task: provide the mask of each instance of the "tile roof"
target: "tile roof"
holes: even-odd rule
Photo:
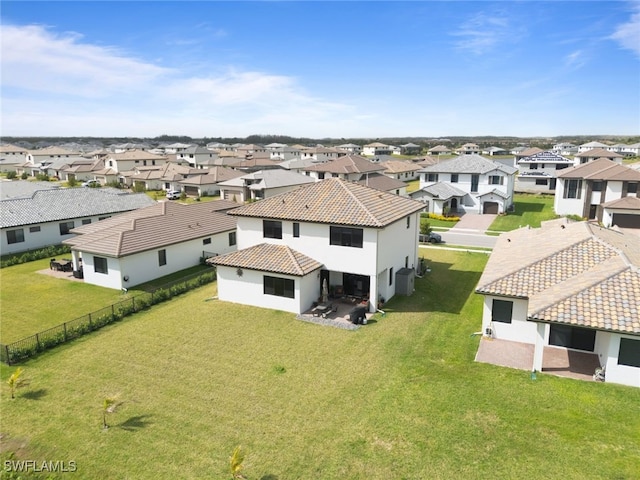
[[[511,174],[516,173],[517,169],[500,163],[489,160],[477,154],[471,154],[469,155],[463,155],[428,166],[422,169],[421,172],[446,173],[469,173],[484,174],[496,170],[502,171],[507,174]]]
[[[320,172],[341,174],[360,173],[380,171],[386,170],[384,166],[372,162],[366,158],[355,154],[349,154],[330,161],[305,168],[306,171],[315,171]]]
[[[453,197],[464,197],[467,193],[448,183],[439,182],[428,186],[424,187],[419,191],[428,193],[431,197],[446,200]]]
[[[69,155],[78,155],[78,153],[67,149],[55,146],[50,146],[41,149],[29,150],[28,153],[34,156]]]
[[[66,188],[64,189],[42,190],[35,191],[31,197],[25,198],[4,200],[0,202],[0,228],[6,228],[24,225],[43,223],[104,214],[110,214],[123,212],[152,205],[156,202],[145,194],[134,194],[111,188]]]
[[[565,169],[557,173],[557,177],[564,178],[577,178],[593,180],[632,181],[640,181],[640,173],[631,168],[617,163],[606,158],[601,158],[596,160]]]
[[[404,182],[377,172],[372,172],[374,173],[362,175],[361,179],[357,181],[357,183],[377,190],[388,192],[399,189],[406,188],[407,184]]]
[[[166,160],[167,156],[155,154],[144,150],[135,150],[130,150],[125,152],[117,153],[109,153],[108,157],[115,160]]]
[[[500,236],[476,289],[476,293],[528,299],[528,317],[534,320],[565,323],[621,332],[640,334],[640,237],[598,227],[584,222],[568,223],[564,219],[543,223],[542,229],[523,228]]]
[[[295,190],[240,207],[230,212],[231,215],[322,223],[360,226],[365,227],[381,228],[424,208],[423,203],[381,191],[337,178],[332,178],[304,186]]]
[[[393,173],[415,172],[421,169],[421,167],[410,161],[394,160],[390,160],[382,163],[382,166],[386,168],[386,172]]]
[[[519,158],[518,163],[526,163],[530,162],[541,163],[568,163],[573,164],[573,160],[567,158],[561,155],[551,151],[543,151],[521,158]]]
[[[308,183],[314,183],[315,179],[298,173],[293,171],[282,169],[274,169],[270,170],[262,170],[240,176],[224,182],[220,182],[220,186],[243,186],[248,182],[250,190],[258,190],[282,187],[300,185]]]
[[[601,205],[605,208],[625,209],[632,210],[640,210],[640,198],[628,196],[607,202]]]
[[[529,148],[525,148],[517,153],[516,156],[521,157],[526,157],[541,153],[543,152],[543,150],[537,147],[531,147]]]
[[[3,200],[15,198],[30,198],[36,190],[44,190],[59,189],[61,185],[51,182],[35,182],[24,180],[14,180],[12,181],[0,181],[0,200]]]
[[[598,158],[602,157],[607,158],[622,158],[623,156],[619,153],[607,150],[603,148],[594,148],[594,149],[582,152],[576,154],[575,157],[589,157]]]
[[[280,245],[265,243],[227,254],[208,259],[207,263],[214,265],[270,272],[298,276],[303,276],[322,267],[321,263],[285,245]]]
[[[163,202],[141,210],[84,226],[73,230],[78,236],[63,242],[82,252],[90,252],[115,257],[120,257],[165,246],[235,230],[236,226],[235,218],[226,215],[225,210],[231,206],[229,202],[224,202],[217,206],[215,201],[187,205],[171,202]]]

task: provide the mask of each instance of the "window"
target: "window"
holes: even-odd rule
[[[492,321],[506,323],[512,323],[512,318],[513,302],[511,301],[498,300],[494,299],[492,309]]]
[[[478,192],[479,176],[478,174],[472,174],[471,177],[471,192]]]
[[[406,222],[406,228],[409,229],[410,227],[410,218],[412,217],[408,216],[407,215]]]
[[[72,221],[68,222],[63,222],[59,224],[60,235],[66,235],[70,234],[70,230],[74,228],[74,223],[75,222]]]
[[[638,183],[628,183],[627,186],[627,191],[628,193],[637,194],[638,188]]]
[[[82,225],[92,224],[91,223],[91,219],[83,219],[82,221]]]
[[[295,298],[294,292],[295,284],[294,280],[290,279],[283,278],[277,277],[265,276],[263,277],[264,285],[264,294],[277,296],[289,298]]]
[[[458,174],[451,174],[451,183],[458,183],[459,179],[459,178]]]
[[[282,239],[282,222],[276,221],[263,220],[263,238],[273,238]]]
[[[94,256],[93,258],[94,262],[94,269],[95,273],[108,274],[108,263],[106,258]]]
[[[408,268],[408,262],[409,258],[407,255],[405,258],[405,268]]]
[[[363,229],[344,227],[330,226],[330,244],[333,245],[362,248],[363,244]]]
[[[580,198],[582,180],[576,179],[570,179],[566,181],[564,188],[564,194],[563,198],[578,199]]]
[[[229,232],[228,236],[229,246],[233,246],[236,245],[236,233],[235,231],[233,232]]]
[[[300,237],[300,225],[298,222],[294,222],[293,225],[293,237]]]
[[[503,179],[504,177],[497,175],[491,175],[493,176],[489,176],[489,184],[494,185],[502,185],[503,183]]]
[[[158,251],[158,256],[159,266],[163,266],[167,264],[166,255],[166,249],[163,249]]]
[[[98,220],[100,221],[110,218],[110,216],[101,216],[103,217],[99,217]]]
[[[556,164],[555,170],[561,170],[569,167],[569,165],[567,164]]]
[[[536,170],[538,169],[538,165],[537,163],[533,163],[531,164],[530,165],[530,170]]]
[[[592,184],[592,191],[595,192],[601,192],[603,188],[603,182],[601,181],[594,181]]]
[[[7,241],[8,244],[12,244],[24,242],[24,233],[23,229],[16,229],[14,230],[8,230],[6,231]]]
[[[621,338],[618,356],[618,365],[625,365],[640,368],[640,340],[631,339],[627,338]]]
[[[32,233],[36,233],[41,231],[41,227],[39,226],[33,226],[29,228],[29,232]]]
[[[389,270],[389,285],[391,286],[393,283],[393,268],[392,266]]]
[[[207,245],[211,244],[212,240],[211,238],[206,238],[204,239],[203,240],[203,245]]]
[[[437,182],[439,177],[437,173],[430,173],[426,175],[426,181],[431,182]]]
[[[548,180],[546,179],[536,179],[535,184],[538,185],[548,185]]]

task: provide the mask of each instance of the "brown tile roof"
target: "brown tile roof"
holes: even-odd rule
[[[368,187],[387,192],[391,192],[393,190],[397,190],[407,187],[406,183],[397,179],[391,178],[386,175],[375,172],[374,173],[365,175],[361,179],[357,181],[357,183]]]
[[[543,152],[543,150],[539,148],[535,147],[531,147],[524,150],[516,154],[517,157],[526,157],[534,155]]]
[[[209,258],[206,263],[214,265],[270,272],[298,276],[303,276],[322,267],[321,263],[285,245],[280,245],[263,243],[255,246],[220,256]]]
[[[343,156],[325,163],[323,163],[305,168],[305,170],[312,171],[341,174],[362,173],[379,171],[383,171],[386,167],[382,165],[374,163],[362,156],[352,154]]]
[[[421,167],[410,161],[394,160],[383,162],[381,164],[386,170],[384,171],[391,173],[398,173],[413,172],[417,171],[421,169]]]
[[[564,219],[544,223],[541,229],[523,228],[500,236],[478,285],[476,293],[502,296],[528,298],[528,317],[534,320],[567,323],[600,329],[640,334],[640,237],[598,227],[584,222],[568,223]]]
[[[332,178],[300,187],[296,190],[240,207],[228,213],[232,215],[276,219],[382,228],[408,215],[420,211],[425,207],[423,203],[381,191],[337,178]]]
[[[228,216],[224,211],[235,205],[230,202],[220,201],[223,203],[209,202],[187,205],[171,202],[163,202],[149,207],[74,229],[73,232],[79,235],[64,242],[76,250],[116,257],[120,257],[225,232],[235,230],[236,226],[235,218]]]
[[[582,158],[580,157],[597,158],[603,157],[606,158],[622,158],[623,156],[616,152],[609,151],[603,148],[597,148],[590,150],[576,154],[575,157]]]
[[[614,200],[602,204],[603,207],[608,208],[624,209],[633,210],[640,210],[640,198],[636,197],[627,196]]]
[[[640,172],[626,166],[617,163],[605,158],[600,158],[596,160],[562,170],[557,175],[557,177],[566,178],[579,178],[593,180],[630,181],[640,181]]]
[[[109,153],[107,158],[111,158],[115,160],[165,160],[168,158],[165,156],[152,153],[142,150],[136,150],[138,149],[119,153]]]

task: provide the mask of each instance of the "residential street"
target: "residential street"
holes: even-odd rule
[[[496,236],[492,236],[486,235],[481,231],[455,229],[451,229],[448,231],[438,231],[445,243],[440,245],[446,246],[447,244],[454,245],[458,245],[476,247],[484,247],[493,248],[496,242],[497,238]]]

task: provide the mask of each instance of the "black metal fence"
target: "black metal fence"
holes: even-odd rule
[[[10,365],[23,361],[49,349],[115,322],[130,315],[146,309],[153,305],[169,300],[176,296],[216,280],[216,270],[204,271],[174,281],[155,288],[145,293],[139,294],[46,330],[9,344],[0,344],[0,361]]]

